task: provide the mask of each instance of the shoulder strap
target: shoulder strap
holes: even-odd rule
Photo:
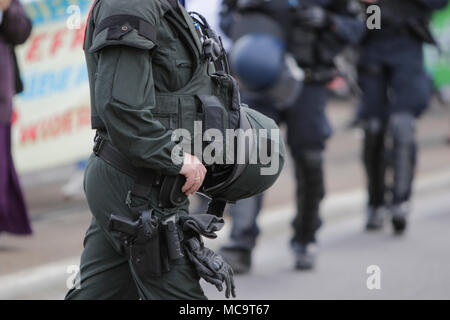
[[[100,23],[95,29],[94,37],[95,36],[105,29],[109,28],[107,38],[108,40],[115,39],[122,34],[123,30],[125,24],[128,24],[138,31],[139,35],[140,35],[157,44],[157,34],[156,27],[151,24],[143,19],[136,16],[130,15],[114,15],[104,19]]]

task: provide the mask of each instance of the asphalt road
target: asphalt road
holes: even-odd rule
[[[447,274],[450,267],[450,171],[443,176],[421,180],[419,185],[420,193],[415,199],[408,232],[400,237],[394,235],[388,218],[383,231],[367,233],[363,229],[363,216],[360,211],[365,199],[361,193],[355,192],[333,196],[324,205],[324,219],[326,223],[319,234],[319,252],[317,268],[312,271],[300,272],[293,269],[293,258],[288,246],[290,233],[289,222],[293,213],[291,205],[266,209],[260,220],[262,232],[254,253],[253,269],[250,274],[235,277],[238,299],[421,299],[450,299],[450,279]],[[66,282],[70,275],[67,271],[68,266],[78,264],[78,255],[0,276],[0,299],[62,299],[66,291]],[[374,265],[380,268],[380,289],[369,290],[367,286],[368,273],[367,268]],[[210,299],[223,299],[223,295],[209,284],[201,282],[205,292]],[[228,228],[220,232],[219,239],[207,244],[216,249],[225,240]],[[75,221],[78,216],[74,214],[69,220]]]
[[[390,221],[386,221],[385,229],[380,232],[372,233],[363,232],[363,218],[356,212],[345,219],[330,221],[319,234],[320,243],[317,268],[312,271],[300,272],[293,269],[293,257],[288,247],[288,243],[290,232],[286,228],[281,232],[263,235],[254,253],[254,266],[250,274],[236,277],[238,299],[450,299],[450,279],[448,275],[450,268],[450,182],[429,194],[416,199],[409,231],[403,236],[394,236]],[[380,270],[380,289],[369,290],[367,286],[368,277],[372,275],[367,273],[367,268],[373,265],[378,266]],[[224,297],[209,285],[205,284],[207,295],[213,299]]]

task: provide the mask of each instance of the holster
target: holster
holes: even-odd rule
[[[127,254],[138,276],[143,277],[156,277],[161,276],[163,272],[169,271],[169,265],[166,250],[163,250],[160,239],[160,220],[154,215],[152,210],[146,210],[141,213],[139,220],[134,221],[125,217],[112,214],[109,223],[109,230],[119,232],[123,234],[125,239],[124,243]]]

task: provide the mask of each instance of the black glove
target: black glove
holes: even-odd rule
[[[229,264],[224,261],[222,257],[210,249],[205,247],[199,238],[194,237],[185,241],[185,251],[189,259],[194,265],[200,277],[212,284],[221,292],[223,289],[222,283],[225,282],[226,287],[225,296],[228,299],[232,294],[232,297],[236,297],[233,276],[233,271]]]
[[[207,214],[195,214],[197,215],[192,215],[180,217],[180,223],[184,232],[191,232],[195,234],[199,234],[208,238],[213,239],[217,238],[216,232],[222,229],[224,222],[224,218],[219,218],[215,216]]]
[[[331,24],[331,20],[326,10],[321,7],[317,6],[311,6],[306,8],[299,10],[296,15],[296,21],[302,26],[312,28],[323,28],[327,27]]]

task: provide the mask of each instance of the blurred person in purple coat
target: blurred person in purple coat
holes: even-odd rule
[[[32,26],[30,19],[26,15],[24,9],[18,0],[0,0],[0,232],[8,232],[16,234],[31,234],[31,228],[23,195],[19,183],[18,177],[15,170],[11,153],[11,125],[13,96],[21,90],[17,65],[14,53],[14,46],[25,42],[30,34]]]

